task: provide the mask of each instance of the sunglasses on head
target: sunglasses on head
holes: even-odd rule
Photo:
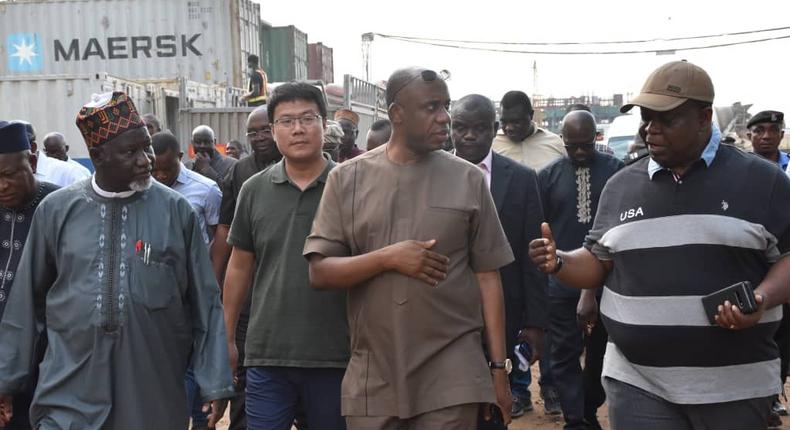
[[[407,80],[395,90],[392,94],[392,99],[394,100],[398,93],[415,80],[420,76],[424,82],[432,82],[438,79],[444,79],[438,73],[432,70],[424,70],[419,73],[411,77]]]

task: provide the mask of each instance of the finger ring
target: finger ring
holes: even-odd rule
[[[734,329],[737,327],[734,325],[730,325],[730,329]]]

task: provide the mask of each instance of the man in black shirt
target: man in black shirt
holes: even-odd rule
[[[605,397],[600,382],[600,375],[607,335],[602,325],[596,323],[598,308],[595,290],[586,290],[580,294],[579,290],[565,286],[554,277],[549,277],[549,327],[551,339],[552,372],[559,394],[566,430],[600,429],[596,416],[597,408],[603,404]],[[600,195],[608,179],[623,167],[623,163],[610,155],[598,152],[595,147],[596,141],[596,124],[594,115],[581,109],[567,113],[562,124],[562,137],[568,156],[554,162],[542,170],[539,175],[540,192],[546,221],[551,224],[556,232],[555,239],[561,249],[568,249],[579,246],[592,226]],[[588,332],[584,374],[579,362],[584,347],[584,331]]]
[[[201,125],[193,129],[191,143],[195,153],[195,158],[184,163],[186,167],[212,180],[221,186],[224,178],[230,169],[237,161],[236,159],[220,154],[216,147],[217,140],[213,129],[206,125]]]

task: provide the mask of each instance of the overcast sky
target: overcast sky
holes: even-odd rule
[[[561,42],[657,39],[763,29],[790,25],[790,1],[766,0],[758,2],[667,0],[656,2],[617,0],[516,1],[488,0],[481,1],[371,0],[350,0],[343,2],[284,2],[280,0],[254,0],[261,4],[261,18],[276,26],[293,25],[307,33],[310,43],[321,42],[333,48],[335,80],[339,82],[346,73],[364,78],[361,43],[361,34],[366,32],[447,39],[528,42]],[[680,51],[673,55],[640,54],[630,55],[595,55],[583,56],[492,53],[423,46],[377,37],[372,45],[372,80],[385,80],[396,67],[419,65],[439,70],[446,69],[453,75],[448,85],[453,99],[474,92],[498,99],[508,90],[519,89],[529,93],[562,97],[593,94],[607,98],[616,93],[637,93],[649,73],[664,62],[686,59],[704,68],[711,75],[716,91],[716,106],[738,101],[755,104],[749,112],[765,109],[790,110],[788,95],[790,39],[755,44],[695,51]],[[785,31],[729,38],[681,42],[687,46],[790,34]],[[647,44],[648,48],[679,46],[678,41]],[[604,50],[612,46],[588,46],[555,49]],[[620,48],[643,49],[645,45],[619,45]],[[537,82],[534,78],[533,62],[537,62]],[[517,45],[503,48],[526,49]]]

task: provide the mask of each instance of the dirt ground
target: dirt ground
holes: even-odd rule
[[[514,420],[509,427],[509,430],[561,430],[563,427],[563,420],[561,415],[553,416],[546,415],[543,406],[543,402],[539,394],[538,384],[533,384],[531,387],[534,410]],[[605,430],[609,430],[608,419],[608,410],[606,404],[599,409],[598,417],[600,422]],[[778,429],[785,430],[790,430],[790,417],[783,417],[783,426]],[[226,416],[217,427],[218,430],[227,430],[228,420]],[[537,364],[532,367],[533,375],[540,374]],[[785,392],[790,392],[790,382],[785,387]],[[790,408],[787,402],[784,403]]]

